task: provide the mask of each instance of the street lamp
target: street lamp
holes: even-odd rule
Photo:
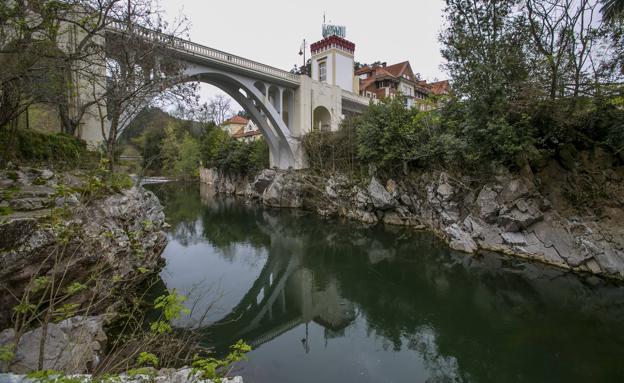
[[[306,70],[306,57],[307,43],[305,39],[303,39],[303,41],[300,47],[299,55],[302,56],[303,56],[303,61],[302,72],[307,75]]]

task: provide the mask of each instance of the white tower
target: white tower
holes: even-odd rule
[[[339,27],[328,25],[324,25],[323,30],[325,38],[311,45],[311,76],[313,80],[324,82],[330,85],[338,86],[347,91],[357,93],[359,90],[354,77],[354,58],[355,44],[349,41],[344,38],[344,27]]]

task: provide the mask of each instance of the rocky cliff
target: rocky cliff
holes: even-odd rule
[[[101,189],[100,179],[67,173],[57,174],[50,171],[27,168],[15,168],[0,172],[0,304],[0,329],[10,328],[0,334],[0,347],[12,345],[16,357],[3,369],[18,372],[27,372],[36,369],[42,331],[40,326],[47,308],[53,305],[52,321],[47,327],[44,367],[74,373],[86,373],[89,365],[96,362],[100,351],[105,347],[106,337],[102,331],[107,315],[115,312],[126,294],[136,288],[153,272],[158,270],[166,240],[164,210],[154,194],[138,187],[115,191]]]
[[[312,208],[324,216],[339,215],[370,224],[404,225],[433,231],[446,240],[451,248],[469,253],[484,251],[494,251],[558,266],[567,269],[624,280],[624,172],[614,170],[610,165],[603,168],[572,172],[554,164],[550,164],[537,173],[528,168],[513,173],[503,169],[496,170],[492,176],[484,179],[476,179],[443,171],[429,171],[399,179],[381,180],[374,176],[363,182],[357,182],[344,176],[317,177],[305,172],[264,170],[251,181],[224,176],[214,171],[204,171],[202,181],[211,185],[220,193],[241,195],[274,207]],[[583,207],[575,206],[572,198],[562,198],[565,193],[580,193],[598,189],[602,197],[592,199],[593,203]],[[587,187],[578,187],[584,181]]]

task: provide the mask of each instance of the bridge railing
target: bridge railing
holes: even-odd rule
[[[135,28],[132,32],[150,40],[163,42],[171,45],[173,49],[186,53],[198,56],[206,57],[225,64],[241,67],[257,72],[276,77],[292,82],[300,82],[299,75],[294,74],[274,67],[251,60],[189,41],[145,28]],[[127,23],[120,21],[114,21],[110,23],[109,28],[117,32],[127,33]]]

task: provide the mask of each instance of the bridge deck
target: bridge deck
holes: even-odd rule
[[[279,80],[287,82],[294,85],[299,85],[301,81],[299,75],[229,53],[212,48],[179,38],[144,28],[139,28],[140,34],[147,39],[162,42],[168,45],[173,49],[179,52],[192,56],[218,63],[223,66],[243,69]],[[127,33],[126,22],[116,21],[111,23],[109,29],[119,33]]]
[[[159,32],[140,27],[138,30],[142,36],[150,40],[162,42],[170,46],[174,50],[185,55],[212,62],[224,67],[232,68],[241,71],[253,73],[295,86],[299,86],[302,83],[299,75],[229,53]],[[342,98],[350,102],[364,106],[369,104],[369,99],[354,93],[342,90]],[[118,33],[127,33],[127,23],[120,21],[115,21],[110,24],[109,29]]]

